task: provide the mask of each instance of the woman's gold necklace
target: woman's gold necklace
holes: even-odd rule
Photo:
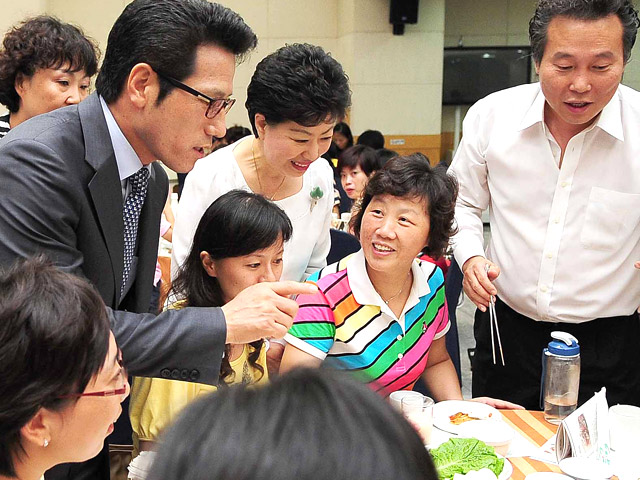
[[[381,295],[381,297],[384,303],[387,305],[394,299],[400,295],[404,289],[406,285],[408,279],[411,272],[411,270],[410,269],[399,291],[394,295],[387,300],[384,300]]]
[[[283,178],[280,184],[275,191],[270,197],[264,192],[261,182],[259,171],[257,165],[254,148],[254,142],[252,139],[252,158],[258,181],[259,185],[260,193],[266,197],[270,200],[273,201],[283,184],[286,178],[286,174]]]

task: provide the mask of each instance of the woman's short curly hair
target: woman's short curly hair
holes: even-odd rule
[[[361,206],[351,223],[355,233],[359,236],[364,212],[374,196],[391,195],[395,197],[403,197],[416,198],[425,200],[430,227],[427,243],[421,252],[435,258],[439,258],[445,254],[448,247],[449,239],[457,230],[454,224],[455,205],[458,191],[458,184],[456,179],[446,173],[446,169],[441,166],[431,167],[427,158],[419,153],[407,156],[398,156],[391,159],[370,178],[364,193]]]
[[[5,35],[0,53],[0,103],[6,105],[10,112],[16,113],[19,109],[20,99],[14,87],[17,75],[30,77],[39,69],[53,68],[57,69],[67,64],[72,72],[83,71],[90,77],[97,73],[99,51],[96,43],[91,39],[85,36],[78,27],[61,21],[54,17],[45,15],[41,15],[24,21],[18,26],[12,27]]]
[[[268,124],[274,125],[287,121],[291,121],[307,127],[318,125],[323,122],[336,120],[344,117],[351,102],[351,93],[348,82],[348,78],[339,62],[320,47],[308,44],[293,44],[284,46],[267,56],[258,63],[247,90],[247,99],[245,104],[254,134],[258,136],[255,124],[255,115],[259,113],[264,115]]]

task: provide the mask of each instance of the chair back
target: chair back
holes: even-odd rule
[[[331,247],[327,257],[327,265],[334,263],[351,254],[357,252],[360,248],[360,243],[356,237],[348,233],[333,228],[330,230],[331,240]]]

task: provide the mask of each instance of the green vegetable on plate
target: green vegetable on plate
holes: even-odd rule
[[[430,451],[441,480],[452,479],[455,473],[465,474],[471,471],[476,471],[484,468],[488,468],[498,477],[502,471],[504,466],[504,459],[497,457],[493,447],[487,445],[483,442],[479,440],[471,438],[451,438],[450,440],[442,444],[437,448]]]

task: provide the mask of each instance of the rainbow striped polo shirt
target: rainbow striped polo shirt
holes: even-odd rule
[[[444,278],[441,270],[430,262],[415,260],[412,266],[413,280],[411,291],[401,316],[397,318],[375,290],[366,272],[364,253],[360,251],[314,274],[309,280],[317,282],[319,289],[318,293],[311,295],[300,295],[297,299],[299,310],[292,326],[285,338],[288,343],[324,361],[324,365],[338,369],[352,371],[360,379],[385,396],[396,390],[411,389],[426,367],[429,350],[433,341],[445,335],[449,328],[449,322],[444,289]]]

